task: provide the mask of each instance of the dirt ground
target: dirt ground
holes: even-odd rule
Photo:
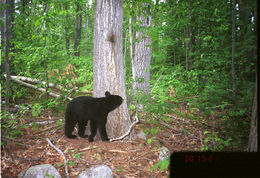
[[[2,177],[16,177],[23,170],[35,165],[46,164],[52,164],[58,170],[62,177],[65,177],[65,170],[63,157],[53,148],[47,143],[46,138],[49,138],[56,147],[63,151],[68,162],[69,174],[72,178],[77,176],[85,169],[94,165],[105,164],[111,168],[115,177],[125,178],[132,177],[169,177],[169,171],[160,171],[160,169],[155,170],[151,170],[152,166],[159,162],[159,158],[160,147],[165,146],[172,152],[183,151],[200,151],[203,145],[202,136],[203,130],[193,120],[178,118],[173,115],[167,115],[175,122],[160,122],[156,124],[147,123],[144,119],[139,117],[140,122],[133,127],[136,134],[148,128],[152,128],[156,125],[159,133],[152,135],[148,135],[147,138],[156,137],[152,143],[148,144],[147,140],[138,139],[127,141],[102,142],[95,139],[93,143],[89,143],[87,139],[80,138],[74,139],[69,139],[64,136],[63,125],[58,126],[54,123],[41,126],[37,128],[29,127],[23,130],[23,134],[17,139],[12,142],[8,141],[6,146],[1,148],[1,173]],[[54,120],[47,111],[44,116],[38,118],[34,118],[33,122],[48,120]],[[28,120],[24,119],[24,122],[29,122]]]

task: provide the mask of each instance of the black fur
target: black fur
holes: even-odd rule
[[[80,137],[84,138],[88,138],[88,142],[92,142],[95,136],[98,128],[102,141],[109,141],[106,131],[105,125],[107,121],[107,116],[109,112],[120,106],[123,100],[120,96],[116,95],[111,95],[108,91],[104,93],[106,97],[98,98],[91,97],[87,96],[80,96],[75,98],[68,103],[65,115],[65,135],[69,138],[76,138],[76,135],[72,135],[75,126],[78,122],[78,133]],[[85,135],[85,128],[87,124],[88,120],[90,121],[91,136]]]

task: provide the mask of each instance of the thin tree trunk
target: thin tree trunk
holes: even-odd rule
[[[124,70],[126,68],[125,61],[126,56],[127,42],[127,35],[126,35],[125,34],[125,38],[124,51],[123,58],[123,62]],[[127,34],[127,31],[126,33]]]
[[[189,44],[189,50],[190,48],[189,57],[189,69],[192,68],[193,62],[193,54],[195,41],[194,32],[192,25],[192,24],[189,25],[189,31],[188,29],[189,35],[189,39],[190,37]],[[189,8],[189,19],[191,23],[194,20],[193,17],[192,9],[193,5],[193,1],[190,1]]]
[[[88,48],[88,42],[89,38],[88,40],[89,36],[89,12],[88,1],[86,4],[87,13],[86,11],[86,38],[87,44],[86,51],[86,55],[87,57],[89,53]]]
[[[133,76],[133,90],[134,94],[141,92],[142,93],[150,95],[150,71],[151,51],[151,41],[150,37],[146,35],[143,31],[137,31],[136,34],[136,39],[140,41],[135,43],[135,53],[133,63],[133,72],[132,70]],[[143,27],[149,27],[151,24],[151,15],[147,14],[144,10],[138,18],[137,16],[137,20],[143,22],[138,26]],[[142,6],[147,6],[147,3],[143,3]],[[144,17],[144,12],[147,15],[145,16]]]
[[[258,123],[257,112],[257,75],[256,78],[256,84],[254,98],[252,110],[251,125],[250,134],[249,136],[248,151],[253,152],[257,152],[258,148],[257,145],[258,147],[258,133],[257,128],[258,130],[258,125],[257,121]]]
[[[132,23],[133,18],[134,17],[130,16],[129,21],[129,36],[130,48],[129,46],[130,50],[130,58],[132,70],[132,74],[133,78],[135,78],[134,73],[135,75],[134,71],[135,71],[134,67],[133,48],[134,48],[133,43],[133,38]],[[132,3],[130,6],[130,9],[132,9]]]
[[[11,23],[14,19],[13,12],[14,14],[14,0],[5,0],[4,3],[7,6],[5,10],[4,11],[4,19],[5,19],[4,23],[4,27],[5,45],[5,59],[6,77],[6,91],[5,95],[6,105],[6,109],[8,109],[10,102],[9,98],[10,96],[10,62],[9,58],[10,46],[10,42],[9,40],[12,34],[12,25]]]
[[[65,2],[64,4],[64,8],[67,14],[66,14],[65,18],[65,22],[64,26],[65,34],[66,48],[67,54],[69,57],[70,53],[70,44],[69,29],[69,22],[68,7],[68,2]]]
[[[9,100],[10,94],[10,74],[9,57],[9,40],[8,35],[9,37],[8,30],[8,25],[7,27],[8,23],[7,24],[8,20],[5,20],[5,30],[4,28],[5,34],[5,59],[6,75],[6,91],[5,96],[6,106],[6,110],[8,110],[10,102]],[[7,10],[5,10],[5,19],[9,18],[8,17],[7,14]]]
[[[124,77],[125,75],[123,64],[123,33],[122,29],[123,23],[123,7],[122,9],[123,1],[121,0],[101,0],[95,1],[94,34],[94,41],[93,39],[94,47],[94,69],[93,73],[94,79],[94,97],[104,97],[105,91],[108,91],[112,94],[120,95],[124,100],[120,107],[113,111],[109,113],[107,122],[106,126],[108,134],[110,138],[115,138],[120,136],[124,134],[128,129],[131,123],[126,101],[125,81]],[[132,131],[130,138],[134,135]]]
[[[233,0],[232,3],[232,95],[234,103],[236,103],[236,89],[235,76],[236,78],[235,71],[235,65],[234,67],[235,59],[235,11],[236,5],[235,0]]]
[[[189,69],[189,65],[188,54],[188,42],[185,38],[185,42],[184,41],[185,45],[185,49],[186,63],[186,71],[187,73]],[[184,35],[186,38],[187,35],[184,27]]]
[[[79,2],[76,2],[76,7],[77,5],[76,12],[76,25],[75,29],[74,42],[74,56],[80,56],[80,52],[78,46],[79,48],[81,38],[82,22],[82,11],[81,6]]]

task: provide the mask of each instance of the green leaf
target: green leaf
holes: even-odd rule
[[[156,141],[156,137],[151,137],[153,138],[149,138],[147,141],[148,144],[150,144],[154,141]]]
[[[154,127],[153,129],[150,130],[152,131],[150,131],[152,135],[155,134],[159,133],[158,132]]]
[[[80,159],[80,155],[84,154],[82,153],[75,153],[77,154],[73,154],[72,156],[78,159]]]
[[[72,166],[76,165],[76,163],[70,160],[68,160],[68,164],[70,164]]]
[[[159,163],[157,163],[150,169],[153,170],[157,170],[160,165],[160,161]]]
[[[160,171],[162,172],[166,170],[168,170],[168,168],[170,164],[170,159],[169,158],[164,160],[163,160],[157,163],[151,168],[149,169],[153,170],[157,170],[158,168],[159,167],[160,167]]]
[[[38,112],[36,110],[32,110],[32,116],[34,117],[38,117]]]
[[[60,126],[64,123],[60,120],[58,120],[57,122],[56,120],[56,125],[59,126]]]
[[[61,162],[58,166],[58,168],[60,168],[64,166],[63,162],[62,164]]]
[[[161,161],[160,170],[161,171],[167,170],[170,164],[170,162],[168,158],[167,160],[165,160]]]
[[[149,138],[147,141],[148,144],[151,144],[152,142],[152,138]]]
[[[210,131],[204,131],[204,135],[211,133]]]
[[[218,145],[218,148],[221,150],[223,150],[224,146],[222,145]]]

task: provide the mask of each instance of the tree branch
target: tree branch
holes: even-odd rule
[[[53,145],[51,141],[47,138],[46,139],[46,140],[50,145],[52,147],[61,154],[64,160],[65,167],[66,177],[69,178],[68,168],[66,158],[64,154],[60,149]]]
[[[136,124],[140,121],[139,120],[137,116],[137,111],[134,116],[134,121],[130,126],[127,132],[123,135],[117,138],[112,139],[108,140],[111,142],[119,140],[121,140],[130,134],[131,130],[135,124]]]
[[[162,77],[162,74],[157,80],[152,89],[150,93],[152,93],[155,87],[159,81]]]

